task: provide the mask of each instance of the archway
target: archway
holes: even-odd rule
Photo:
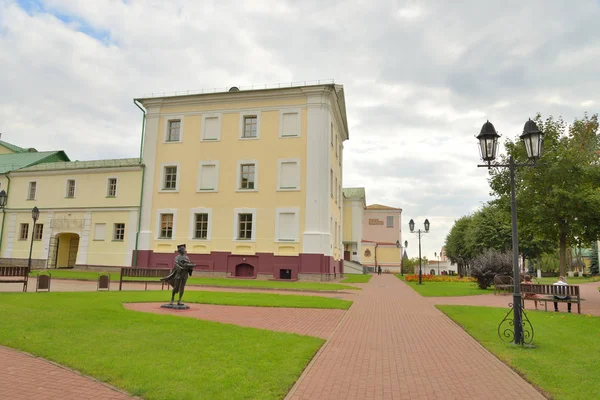
[[[79,244],[79,235],[75,233],[61,233],[50,239],[50,243],[48,257],[48,268],[71,268],[75,266]]]
[[[436,273],[434,269],[431,269],[430,271],[430,275],[435,275]]]
[[[235,276],[238,277],[254,277],[254,267],[248,264],[242,263],[244,264],[240,264],[236,265],[235,272]]]

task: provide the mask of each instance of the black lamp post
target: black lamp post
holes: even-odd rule
[[[441,252],[438,256],[437,252],[434,252],[434,256],[437,258],[438,262],[438,277],[440,274],[440,260]]]
[[[402,257],[401,268],[401,276],[403,276],[403,268],[404,258],[404,254],[402,254],[401,257]],[[404,250],[405,248],[404,252],[406,252],[406,248],[408,247],[408,242],[409,241],[405,240],[404,245]]]
[[[514,288],[513,292],[514,326],[514,344],[524,344],[523,317],[523,311],[521,305],[520,280],[520,273],[518,263],[519,257],[517,223],[517,214],[515,190],[515,168],[518,166],[535,166],[536,160],[541,156],[543,139],[543,134],[538,128],[534,121],[530,119],[524,124],[523,134],[520,136],[524,143],[527,152],[527,156],[533,163],[516,164],[512,155],[509,155],[509,164],[492,163],[496,157],[498,145],[497,141],[500,136],[496,131],[492,123],[488,121],[484,124],[477,138],[479,141],[481,159],[488,164],[478,165],[478,167],[508,167],[510,171],[512,236],[513,258],[513,270]]]
[[[28,268],[31,272],[31,263],[32,251],[33,241],[35,233],[35,229],[36,221],[38,220],[39,216],[39,210],[36,205],[32,210],[33,226],[31,232],[30,250],[29,254],[28,263]]]
[[[427,218],[424,222],[424,226],[425,230],[423,232],[420,228],[416,231],[414,230],[415,226],[414,220],[412,218],[409,222],[409,226],[410,230],[412,233],[416,233],[419,239],[419,284],[422,284],[422,270],[421,247],[421,236],[428,232],[430,227],[430,224]]]

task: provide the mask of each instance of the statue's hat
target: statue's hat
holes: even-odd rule
[[[177,244],[177,249],[180,250],[180,249],[184,249],[186,248],[186,244],[179,244],[178,246]]]

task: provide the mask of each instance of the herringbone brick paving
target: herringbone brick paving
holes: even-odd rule
[[[544,399],[542,395],[522,378],[480,345],[457,325],[447,318],[428,301],[392,275],[375,276],[363,289],[331,338],[317,354],[285,399],[292,400],[315,399],[354,399],[358,400],[377,399],[504,399],[509,389],[510,396],[521,399]]]

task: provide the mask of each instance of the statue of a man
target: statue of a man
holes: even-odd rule
[[[186,254],[186,244],[177,245],[178,254],[175,258],[174,266],[169,275],[160,280],[165,281],[173,287],[170,304],[173,304],[174,300],[175,294],[179,293],[178,305],[183,305],[181,301],[184,292],[184,288],[187,281],[188,276],[192,275],[192,271],[195,266]]]

